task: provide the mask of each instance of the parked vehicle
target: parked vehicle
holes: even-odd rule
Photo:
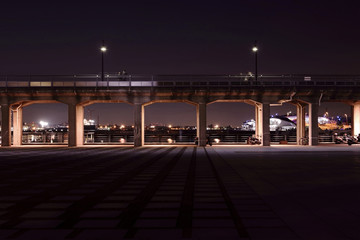
[[[342,136],[337,136],[336,134],[335,139],[335,144],[343,144],[341,143],[348,144],[350,147],[353,144],[357,144],[358,142],[358,138],[354,136],[348,135],[346,133]]]
[[[261,142],[258,138],[254,137],[250,137],[249,136],[248,141],[247,143],[252,145],[259,144],[257,145],[261,144]]]

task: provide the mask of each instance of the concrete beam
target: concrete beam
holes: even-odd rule
[[[196,110],[197,116],[197,132],[198,142],[198,146],[206,146],[206,139],[207,141],[206,132],[207,125],[206,116],[206,103],[199,103],[197,106]]]
[[[2,119],[1,124],[2,122],[1,129],[1,138],[2,136],[1,146],[11,146],[11,126],[10,122],[11,118],[10,106],[7,104],[1,104],[1,114],[2,112],[1,119]]]
[[[318,131],[319,133],[318,126],[318,114],[319,104],[317,103],[310,103],[309,106],[309,145],[312,146],[318,145],[319,141],[318,139],[319,137]]]
[[[141,103],[134,103],[134,147],[139,147],[144,146],[145,138],[145,131],[144,124],[145,120],[144,109],[144,105]]]

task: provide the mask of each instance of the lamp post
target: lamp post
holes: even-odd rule
[[[104,39],[102,42],[102,45],[100,49],[102,54],[102,70],[101,77],[101,81],[104,81],[104,54],[107,50],[107,49],[104,43]]]
[[[256,40],[252,49],[253,53],[254,51],[255,57],[255,84],[257,84],[258,73],[257,72],[257,54],[258,50]]]

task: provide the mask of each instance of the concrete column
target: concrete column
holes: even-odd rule
[[[11,146],[11,133],[10,116],[11,118],[10,112],[10,108],[8,104],[1,104],[2,121],[1,130],[1,138],[2,136],[1,146]]]
[[[352,134],[356,136],[360,133],[360,102],[356,102],[352,107]]]
[[[135,103],[134,106],[134,147],[140,147],[144,145],[145,135],[144,123],[145,119],[144,110],[144,105],[140,103]]]
[[[80,105],[72,104],[68,104],[68,122],[69,126],[68,135],[68,145],[69,147],[76,146],[82,146],[84,143],[84,107]]]
[[[297,136],[297,143],[299,146],[301,138],[304,138],[305,136],[305,106],[303,106],[303,105],[299,103],[296,105],[297,109]]]
[[[206,115],[206,103],[199,103],[197,106],[197,132],[198,142],[198,146],[206,146],[206,130],[207,126]]]
[[[262,104],[262,114],[263,122],[262,126],[263,130],[262,129],[263,134],[262,143],[263,146],[270,146],[270,104]]]
[[[263,134],[262,130],[263,130],[261,126],[262,126],[262,121],[263,123],[262,116],[262,105],[260,104],[256,104],[255,107],[255,137],[261,139]]]
[[[309,145],[311,146],[318,145],[318,111],[319,107],[318,103],[310,103],[309,106]]]
[[[255,128],[255,134],[257,138],[261,139],[263,147],[264,146],[270,146],[270,104],[266,103],[267,104],[259,104],[257,103],[255,107],[255,118],[256,123]]]
[[[13,146],[21,146],[22,144],[23,126],[23,117],[22,110],[23,110],[21,106],[14,106],[12,107],[13,125]]]

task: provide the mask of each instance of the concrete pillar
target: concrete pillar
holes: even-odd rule
[[[319,107],[318,103],[310,103],[309,106],[309,145],[311,146],[318,145],[318,111]]]
[[[255,134],[257,138],[261,139],[262,145],[265,146],[270,146],[270,104],[266,103],[260,104],[257,103],[255,106],[255,119],[256,123],[255,128]]]
[[[134,147],[140,147],[144,145],[145,135],[144,123],[145,119],[144,110],[144,105],[140,103],[135,103],[134,106]]]
[[[303,105],[299,103],[296,105],[297,109],[297,129],[297,144],[300,144],[300,140],[305,137],[305,106],[303,106]]]
[[[68,122],[69,126],[68,133],[68,145],[69,147],[76,146],[82,146],[84,143],[84,107],[80,105],[72,104],[68,104]]]
[[[13,146],[21,146],[22,144],[23,126],[23,117],[22,110],[23,110],[21,106],[12,106],[13,128]]]
[[[11,146],[11,130],[10,119],[11,117],[10,112],[10,108],[8,104],[1,104],[1,110],[2,116],[1,114],[2,119],[1,132],[2,141],[1,142],[1,146]]]
[[[261,139],[263,134],[262,130],[263,130],[261,126],[262,126],[262,121],[262,105],[260,104],[256,104],[255,107],[255,137]]]
[[[198,146],[206,146],[206,130],[207,126],[206,115],[206,103],[199,103],[197,106],[197,132],[198,142]]]
[[[352,135],[353,135],[357,136],[360,132],[360,102],[356,102],[352,107]]]

